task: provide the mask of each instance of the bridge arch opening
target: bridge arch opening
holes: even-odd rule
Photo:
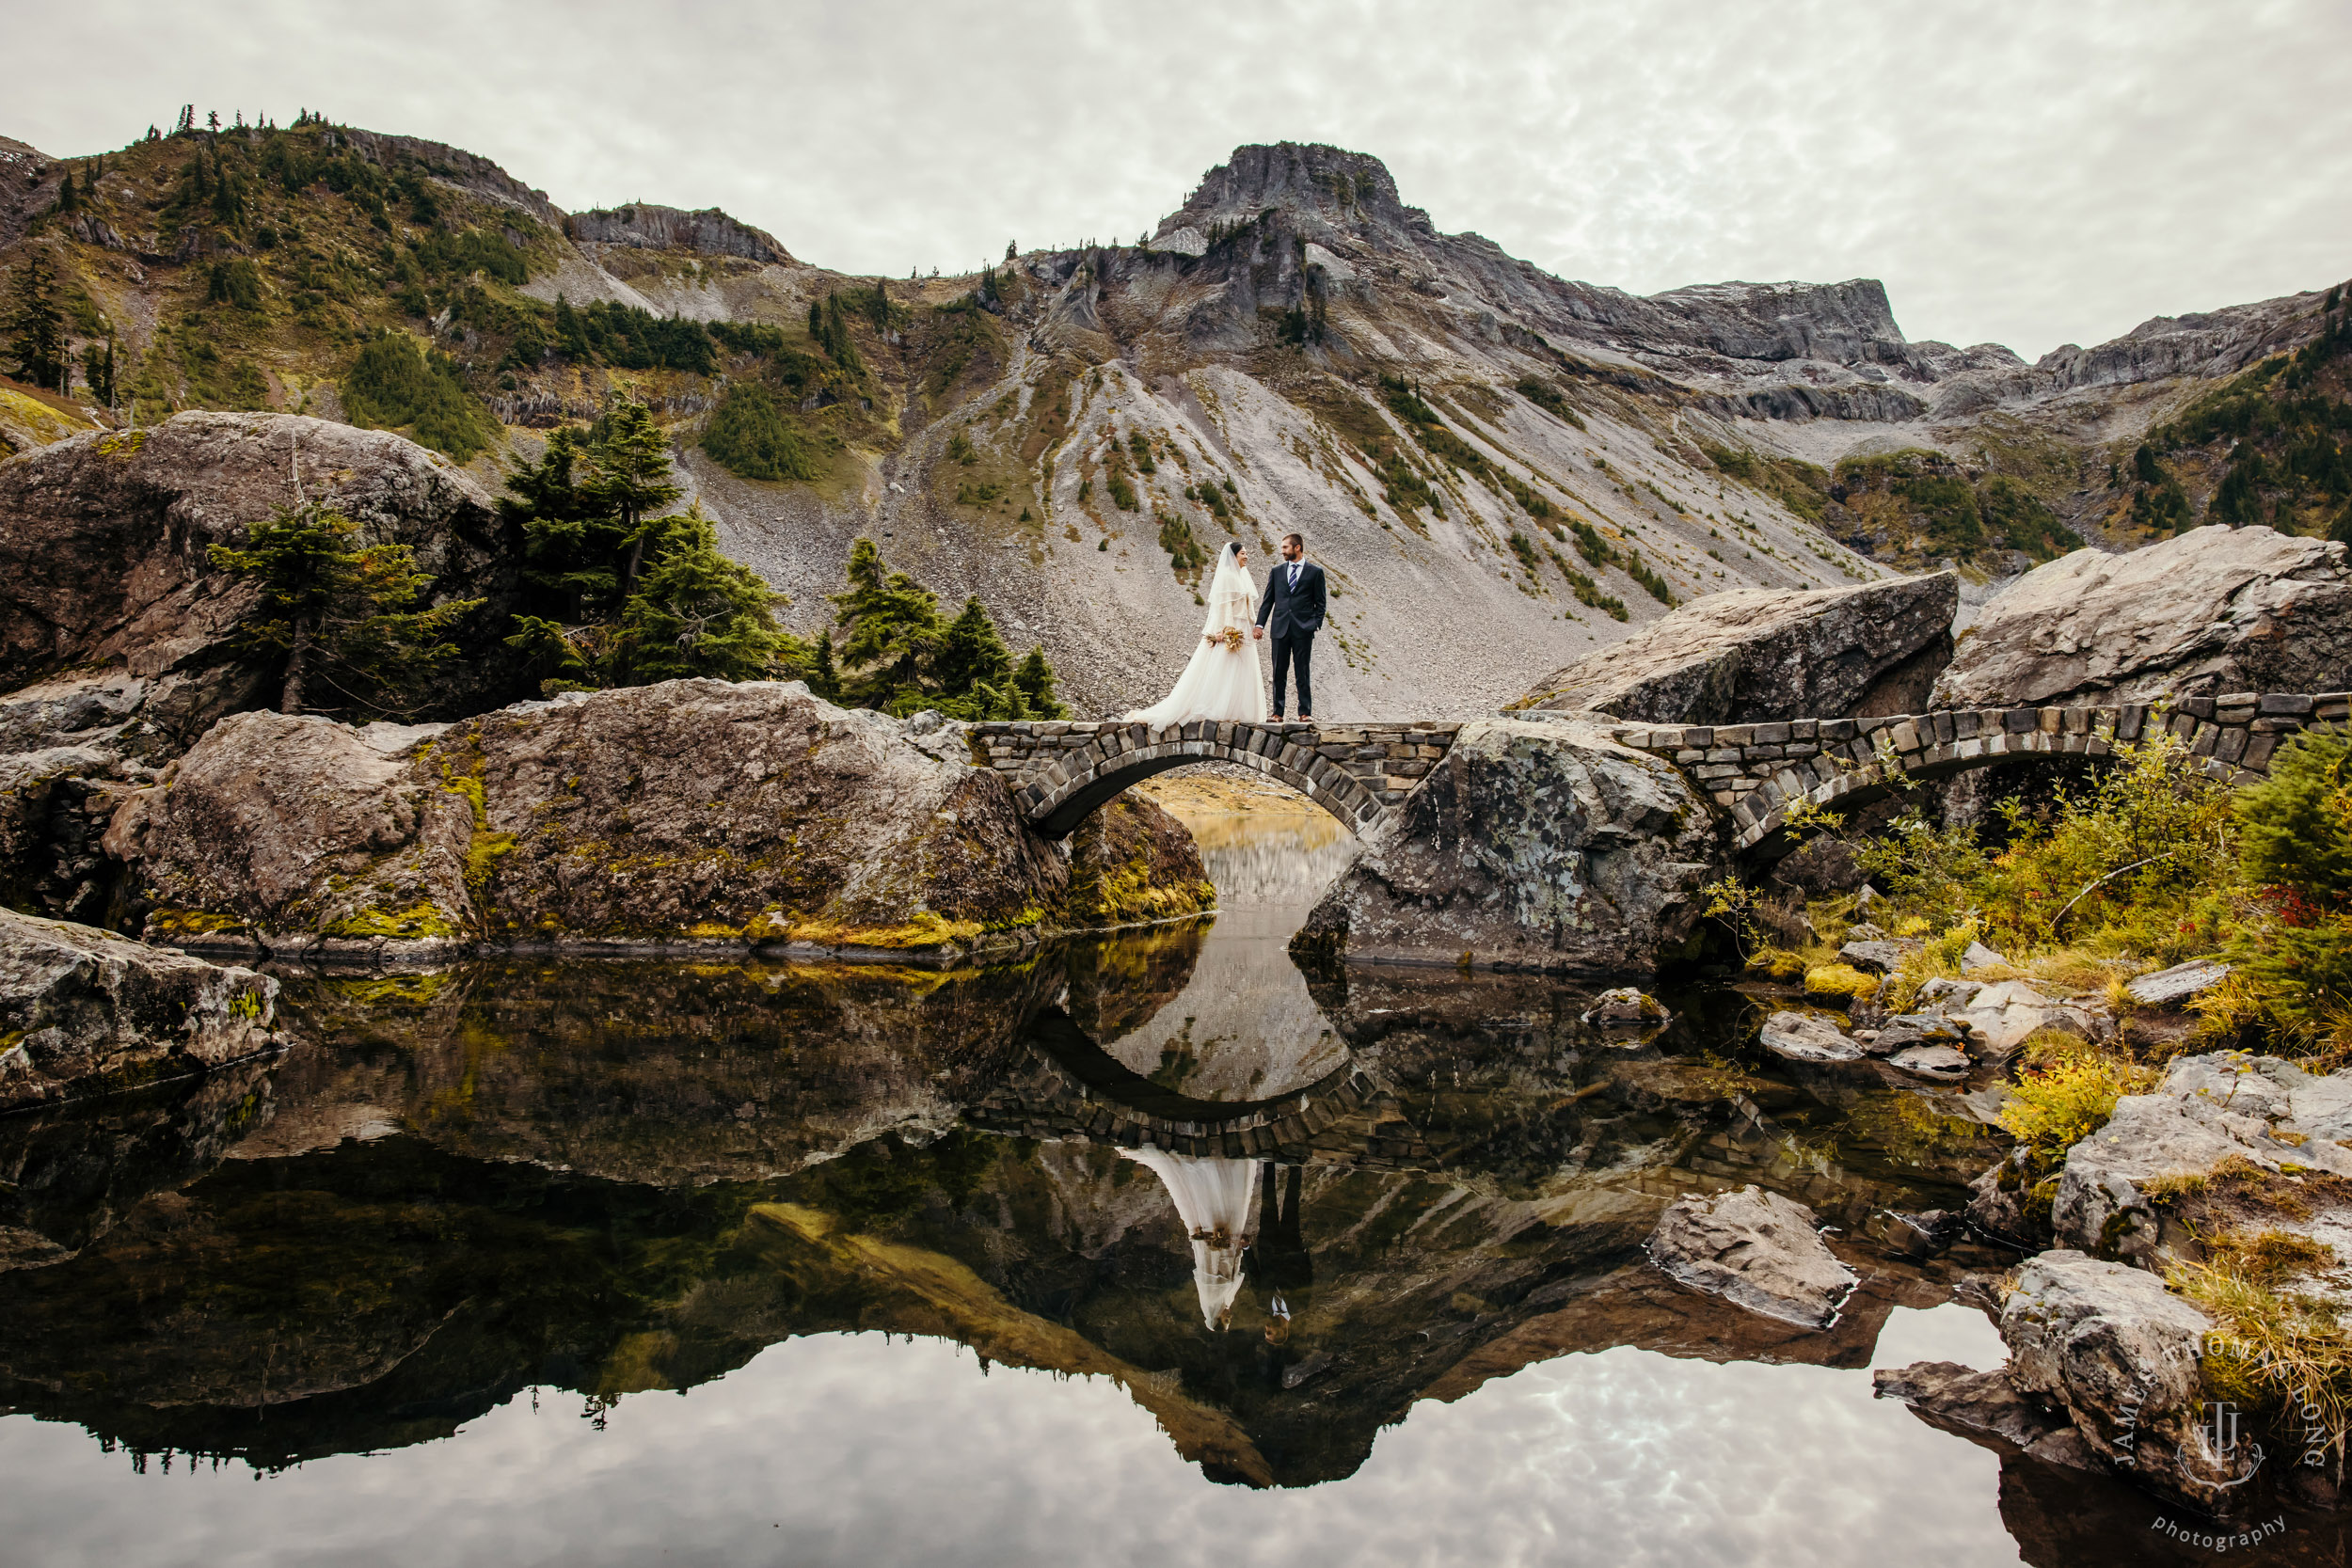
[[[1461,725],[1452,721],[1375,721],[1327,725],[1277,721],[1261,724],[1200,721],[1156,729],[1136,722],[1002,722],[973,725],[967,732],[975,761],[1005,774],[1029,823],[1050,836],[1064,837],[1104,803],[1141,780],[1190,764],[1225,761],[1295,789],[1358,836],[1383,819],[1448,752]]]
[[[1313,802],[1352,834],[1360,832],[1380,816],[1380,802],[1359,788],[1328,787],[1304,772],[1279,760],[1227,746],[1204,743],[1199,753],[1110,758],[1076,778],[1044,802],[1042,814],[1031,817],[1040,831],[1054,838],[1066,837],[1104,804],[1148,778],[1207,762],[1223,762],[1246,768]]]
[[[2069,736],[2037,732],[1992,736],[1977,750],[1943,744],[1899,759],[1901,766],[1889,771],[1883,765],[1823,782],[1777,802],[1739,833],[1737,850],[1752,862],[1771,863],[1795,850],[1799,842],[1786,825],[1798,801],[1847,815],[1909,792],[1908,786],[1998,772],[2015,774],[2019,784],[2046,791],[2062,782],[2092,776],[2116,763],[2115,745],[2104,736]],[[1985,792],[1984,806],[2002,796],[1997,781]]]

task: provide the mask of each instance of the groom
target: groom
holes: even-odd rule
[[[1272,569],[1252,636],[1263,640],[1270,616],[1273,632],[1273,720],[1279,722],[1284,715],[1286,678],[1291,665],[1295,664],[1299,720],[1312,722],[1311,663],[1312,640],[1325,617],[1326,596],[1323,569],[1304,560],[1303,535],[1294,532],[1285,536],[1281,546],[1281,562]]]

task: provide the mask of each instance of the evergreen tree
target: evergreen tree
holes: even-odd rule
[[[34,246],[16,271],[8,321],[8,341],[18,375],[35,387],[62,389],[70,367],[61,314],[55,299],[53,264],[44,250]]]
[[[808,683],[813,693],[829,702],[838,702],[842,694],[841,683],[835,663],[830,627],[820,627],[816,641],[813,667],[808,678]]]
[[[576,622],[620,606],[619,567],[626,546],[625,533],[605,500],[591,496],[579,471],[581,454],[578,434],[566,427],[552,432],[540,462],[517,464],[508,474],[508,494],[498,501],[501,518],[525,534],[524,582],[533,590],[534,608]]]
[[[55,211],[63,214],[69,214],[77,210],[79,203],[79,196],[74,179],[70,168],[59,187]]]
[[[889,323],[889,302],[884,282],[878,277],[875,286],[870,305],[871,315],[877,331],[886,330]]]
[[[864,367],[850,327],[849,318],[836,293],[830,293],[822,304],[813,302],[810,308],[809,327],[811,337],[840,368],[852,373],[861,372]]]
[[[671,478],[668,439],[644,404],[627,398],[608,411],[598,423],[602,430],[587,453],[589,474],[584,489],[617,522],[628,548],[618,591],[624,599],[634,593],[648,536],[660,531],[653,526],[658,514],[676,500],[683,491]]]
[[[115,398],[115,341],[110,331],[102,348],[98,343],[86,344],[83,351],[83,363],[86,380],[94,399],[105,406],[112,407]]]
[[[560,292],[554,308],[553,329],[557,350],[567,358],[579,361],[589,358],[592,352],[580,315]]]
[[[1013,675],[1013,682],[1023,695],[1032,717],[1039,720],[1060,720],[1068,718],[1070,710],[1058,700],[1055,675],[1041,645],[1034,645]]]
[[[768,678],[803,669],[808,650],[776,623],[774,609],[787,601],[748,567],[721,554],[712,525],[696,503],[685,513],[660,519],[661,539],[639,592],[630,597],[622,622],[619,650],[628,685],[695,676],[736,681]]]
[[[443,640],[452,625],[484,602],[479,599],[452,602],[420,611],[408,610],[432,580],[416,570],[407,546],[351,546],[358,525],[314,501],[298,509],[278,508],[271,520],[248,526],[246,547],[210,546],[212,563],[238,577],[257,578],[262,591],[258,613],[240,626],[239,639],[247,645],[280,650],[286,658],[278,708],[285,714],[300,713],[314,679],[364,706],[399,707],[390,699],[405,692],[458,650]]]
[[[932,661],[931,682],[944,705],[987,692],[989,701],[982,705],[1000,705],[1013,687],[1014,663],[985,608],[976,596],[968,598],[961,613],[946,628]]]
[[[844,693],[860,705],[911,711],[923,705],[930,663],[946,630],[933,594],[903,572],[889,570],[871,539],[856,539],[847,569],[847,591],[831,595],[850,634],[840,654],[850,673],[844,683]]]
[[[215,178],[211,202],[211,214],[215,222],[225,229],[234,229],[243,224],[246,207],[242,183],[232,170],[221,166],[215,160]]]

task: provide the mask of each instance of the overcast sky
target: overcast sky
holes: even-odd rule
[[[813,262],[853,272],[964,271],[1005,246],[1136,237],[1241,142],[1314,139],[1378,155],[1443,230],[1475,230],[1549,271],[1644,293],[1716,280],[1883,278],[1910,337],[2004,342],[2031,358],[2063,341],[2098,342],[2147,319],[2324,286],[2352,275],[2352,3],[1815,3],[1724,0],[1411,4],[1199,0],[1128,6],[1005,0],[972,5],[693,0],[674,4],[332,3],[45,5],[0,0],[11,56],[56,68],[10,71],[0,130],[58,155],[118,146],[183,103],[289,119],[305,104],[349,123],[448,141],[489,156],[570,210],[633,199],[726,208]]]

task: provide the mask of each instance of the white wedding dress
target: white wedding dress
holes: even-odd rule
[[[1250,1243],[1256,1217],[1260,1166],[1258,1161],[1181,1155],[1150,1146],[1120,1150],[1120,1155],[1152,1169],[1168,1191],[1192,1246],[1197,1294],[1206,1327],[1216,1333],[1226,1329],[1243,1286],[1243,1258]]]
[[[1235,559],[1235,546],[1229,543],[1222,548],[1206,595],[1207,615],[1186,667],[1168,697],[1156,705],[1129,713],[1125,718],[1157,728],[1196,721],[1265,722],[1268,712],[1266,686],[1260,670],[1256,642],[1250,637],[1258,597],[1248,573]],[[1221,634],[1238,632],[1238,646],[1231,645]]]

